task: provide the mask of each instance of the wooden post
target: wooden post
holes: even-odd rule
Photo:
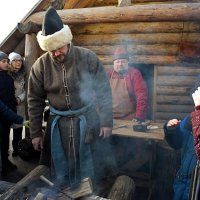
[[[25,45],[25,67],[26,73],[25,82],[28,83],[28,79],[30,71],[31,68],[33,64],[38,57],[38,51],[39,47],[36,39],[36,35],[33,33],[31,34],[26,34]],[[27,104],[27,100],[26,99],[25,109],[26,117],[28,118]],[[25,133],[26,136],[28,136],[30,135],[29,131],[30,130],[26,128]],[[26,84],[25,87],[26,95],[27,93],[27,88],[28,84]]]

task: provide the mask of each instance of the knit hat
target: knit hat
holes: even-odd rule
[[[41,49],[45,51],[52,51],[58,49],[71,42],[72,38],[73,37],[70,29],[68,25],[64,25],[61,19],[56,11],[53,7],[50,7],[47,11],[44,17],[42,27],[42,31],[39,31],[37,35],[37,40]]]
[[[17,59],[18,60],[22,60],[22,56],[20,54],[13,52],[9,54],[9,56],[10,64],[11,64],[13,60]]]
[[[115,49],[114,54],[114,60],[119,59],[125,59],[129,60],[129,57],[127,52],[125,48],[123,47],[119,47]]]
[[[8,55],[5,53],[1,51],[0,52],[0,61],[4,59],[8,59]]]

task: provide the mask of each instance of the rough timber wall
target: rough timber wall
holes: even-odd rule
[[[106,69],[107,68],[112,66],[112,58],[114,49],[118,46],[123,45],[128,49],[131,63],[140,64],[144,64],[148,67],[149,64],[154,66],[153,88],[150,95],[150,101],[153,102],[150,109],[152,118],[156,120],[167,120],[176,116],[178,117],[182,117],[193,109],[192,103],[189,92],[195,81],[197,76],[200,72],[200,68],[198,64],[193,64],[189,62],[181,61],[180,56],[180,45],[183,43],[197,44],[199,42],[200,34],[199,32],[200,28],[200,23],[194,22],[125,22],[121,23],[113,23],[87,24],[75,25],[71,27],[74,34],[73,40],[74,44],[86,47],[96,52]]]

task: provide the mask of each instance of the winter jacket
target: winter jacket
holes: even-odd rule
[[[196,164],[197,159],[196,156],[194,149],[194,143],[193,139],[192,130],[190,130],[186,129],[186,124],[188,119],[190,120],[189,116],[186,116],[181,122],[179,126],[177,128],[173,129],[167,129],[166,124],[165,124],[164,128],[165,138],[169,145],[176,150],[181,149],[181,165],[176,175],[173,186],[174,190],[174,195],[173,200],[187,200],[189,196],[189,192],[191,187],[191,179],[194,168]]]
[[[10,74],[14,81],[15,93],[15,97],[20,99],[20,103],[17,106],[17,113],[22,116],[24,117],[25,115],[25,99],[26,95],[25,90],[25,73],[24,66],[22,66],[21,70],[17,71],[19,72],[10,71]]]
[[[10,109],[0,100],[0,118],[3,118],[10,121],[10,122],[18,124],[22,124],[23,122],[23,117],[22,117],[18,115]]]
[[[148,98],[148,92],[146,84],[139,70],[138,69],[129,67],[128,72],[125,76],[126,86],[127,84],[127,90],[131,100],[135,105],[136,109],[135,116],[135,118],[144,120],[146,117],[147,113],[147,109],[148,105],[147,106]],[[113,75],[112,78],[119,78],[116,72],[112,72],[115,70],[113,69],[109,69],[107,72],[107,74],[110,80],[112,73],[113,73]]]
[[[17,102],[15,97],[14,82],[11,76],[5,71],[0,71],[0,100],[7,106],[11,109],[16,112],[16,108]]]

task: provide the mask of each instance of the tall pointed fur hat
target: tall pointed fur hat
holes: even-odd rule
[[[63,46],[70,43],[73,37],[70,29],[68,25],[64,25],[61,19],[56,11],[53,7],[50,7],[47,11],[44,17],[42,27],[42,31],[39,31],[37,35],[37,40],[41,49],[45,51],[52,51],[62,47]]]

